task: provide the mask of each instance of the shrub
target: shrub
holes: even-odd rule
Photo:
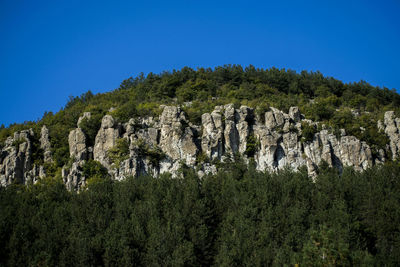
[[[210,158],[203,152],[202,152],[198,154],[196,158],[196,165],[202,164],[204,163],[208,163],[210,162]]]
[[[318,121],[328,120],[333,116],[334,112],[333,108],[326,103],[320,102],[316,102],[316,103],[312,105],[310,110],[311,112],[312,119]]]
[[[95,138],[101,126],[101,122],[103,115],[102,113],[98,113],[96,114],[92,114],[90,119],[86,118],[83,119],[79,125],[79,126],[85,134],[86,136],[86,142],[87,146],[93,146],[95,141]]]
[[[165,154],[158,146],[151,146],[148,144],[142,139],[138,139],[134,145],[138,148],[137,149],[139,156],[145,157],[148,158],[153,165],[158,165],[160,161],[164,159],[166,155]]]
[[[120,164],[125,160],[129,158],[129,144],[127,139],[125,138],[120,138],[116,140],[116,145],[108,151],[108,155],[112,163],[114,163],[117,168],[119,168]]]
[[[122,105],[112,112],[111,115],[121,122],[125,122],[129,121],[129,119],[134,117],[138,115],[137,107],[136,109],[137,104],[135,101],[131,100],[126,103]]]
[[[12,146],[14,146],[16,149],[17,154],[19,151],[19,149],[20,145],[26,142],[26,140],[22,138],[20,138],[18,139],[13,141]]]
[[[255,136],[254,134],[249,134],[246,141],[246,146],[245,155],[247,155],[249,157],[254,157],[255,154],[258,149],[259,145],[260,145],[259,141]]]
[[[105,178],[109,176],[108,173],[107,169],[99,162],[94,160],[89,160],[87,161],[86,161],[82,168],[83,172],[83,176],[87,177],[86,178],[86,179],[99,178]]]
[[[142,117],[149,116],[158,117],[161,113],[160,104],[155,102],[151,102],[147,103],[141,103],[137,105],[137,115]]]
[[[310,142],[313,140],[314,136],[317,132],[317,128],[316,130],[315,126],[311,125],[310,124],[306,122],[302,122],[301,124],[302,126],[301,141],[304,142]]]

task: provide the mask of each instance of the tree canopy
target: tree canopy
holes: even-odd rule
[[[60,181],[46,178],[35,185],[27,187],[15,185],[0,189],[0,265],[13,266],[29,266],[33,265],[58,266],[132,265],[139,266],[249,266],[292,265],[297,264],[308,266],[394,266],[400,264],[400,198],[399,165],[394,163],[370,169],[361,173],[346,168],[340,177],[334,169],[325,168],[313,183],[305,171],[295,172],[286,170],[275,173],[260,173],[240,162],[226,164],[218,174],[200,178],[190,169],[183,169],[181,178],[172,178],[167,175],[157,178],[146,177],[132,178],[119,182],[105,176],[90,183],[87,188],[79,193],[67,191]]]

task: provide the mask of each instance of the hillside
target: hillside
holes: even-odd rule
[[[254,161],[260,171],[281,169],[287,166],[296,169],[306,166],[310,175],[315,176],[318,171],[318,165],[324,162],[341,170],[346,166],[351,166],[358,170],[363,170],[376,164],[395,159],[398,153],[399,125],[396,117],[400,111],[400,96],[394,91],[371,86],[365,82],[345,84],[333,78],[325,77],[320,73],[309,73],[304,71],[299,74],[289,70],[245,68],[230,65],[211,69],[192,70],[186,67],[179,71],[143,75],[123,81],[118,89],[108,93],[93,95],[90,91],[79,97],[72,97],[65,107],[55,114],[46,112],[40,121],[14,125],[0,130],[0,142],[2,150],[0,165],[1,185],[36,182],[39,177],[61,177],[69,188],[78,188],[91,178],[85,170],[97,165],[97,169],[106,168],[108,173],[115,179],[121,180],[131,175],[135,176],[146,173],[156,176],[164,172],[176,173],[183,163],[197,170],[200,175],[217,172],[219,162],[243,156],[247,162]]]
[[[183,70],[127,79],[114,91],[103,94],[86,93],[79,97],[72,97],[63,109],[56,113],[46,113],[39,121],[11,125],[0,130],[0,266],[294,266],[398,266],[400,262],[400,165],[400,97],[395,91],[372,86],[365,82],[346,84],[321,74],[273,69],[266,70],[237,66],[224,66],[213,69]]]

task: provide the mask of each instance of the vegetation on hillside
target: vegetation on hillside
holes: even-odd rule
[[[369,143],[375,151],[388,143],[387,137],[377,129],[376,121],[383,117],[383,113],[388,110],[394,110],[400,117],[400,95],[393,90],[371,86],[364,81],[346,84],[331,77],[325,77],[319,72],[310,72],[304,71],[300,73],[290,70],[273,68],[269,69],[260,69],[250,65],[244,68],[238,65],[228,65],[210,69],[200,68],[196,70],[186,67],[178,71],[166,72],[159,74],[149,73],[146,77],[142,74],[134,78],[130,78],[123,81],[118,89],[111,92],[95,95],[89,91],[77,97],[71,97],[65,107],[55,114],[51,112],[45,113],[42,119],[36,122],[27,122],[23,124],[13,124],[6,128],[0,127],[0,147],[9,134],[19,130],[33,128],[36,135],[40,135],[40,126],[45,125],[49,128],[54,160],[54,165],[49,167],[53,170],[57,170],[67,163],[69,158],[67,137],[70,130],[76,127],[77,119],[85,112],[92,112],[91,120],[85,119],[80,125],[88,137],[88,145],[92,145],[103,116],[108,113],[114,116],[119,122],[126,122],[130,118],[140,116],[159,116],[159,104],[182,104],[190,100],[192,104],[184,107],[190,121],[199,125],[201,118],[201,114],[211,111],[215,105],[233,103],[238,106],[244,104],[255,108],[257,114],[263,114],[271,105],[287,112],[290,106],[299,106],[300,110],[309,119],[321,121],[334,129],[345,128],[348,134],[354,135],[360,139]],[[353,113],[360,114],[357,118]]]
[[[31,186],[13,185],[0,189],[0,266],[96,266],[100,265],[141,266],[245,266],[295,265],[306,266],[395,266],[400,264],[400,165],[394,161],[359,173],[349,168],[340,175],[326,164],[321,165],[315,183],[311,181],[304,169],[297,172],[285,170],[274,173],[256,171],[251,160],[248,166],[235,154],[235,162],[213,162],[219,166],[218,174],[199,178],[194,171],[183,165],[179,173],[182,177],[176,180],[165,174],[157,179],[150,177],[129,178],[120,182],[111,179],[106,169],[98,161],[88,160],[82,167],[88,185],[79,192],[68,192],[61,180],[61,166],[72,163],[69,156],[68,135],[84,112],[91,112],[91,119],[85,119],[79,124],[87,137],[88,146],[92,145],[104,114],[110,114],[121,123],[138,116],[159,116],[159,104],[182,104],[191,122],[199,124],[203,113],[211,111],[215,105],[231,103],[253,107],[259,116],[273,106],[287,112],[290,106],[298,106],[307,118],[321,122],[338,134],[340,128],[369,143],[374,151],[388,144],[387,137],[377,129],[377,120],[382,118],[385,111],[394,110],[400,117],[400,96],[395,91],[372,86],[365,82],[346,84],[317,72],[300,72],[274,68],[266,70],[234,65],[194,70],[186,67],[179,71],[143,75],[123,81],[118,89],[108,93],[94,95],[90,91],[78,97],[71,97],[65,107],[56,113],[46,113],[39,121],[0,127],[0,147],[12,132],[30,128],[34,130],[33,158],[38,163],[42,163],[43,153],[39,147],[40,128],[44,125],[48,126],[54,162],[44,164],[48,176]],[[138,140],[136,153],[147,157],[154,165],[166,156],[158,149]],[[115,148],[108,151],[112,162],[117,166],[130,154],[127,139],[119,139]],[[304,122],[301,142],[308,142],[320,128]],[[246,153],[251,158],[259,144],[254,135],[249,135]],[[198,163],[211,161],[201,152],[197,157]],[[183,105],[190,100],[191,105]]]
[[[299,264],[303,266],[397,266],[400,262],[400,183],[400,166],[394,163],[373,168],[361,173],[346,168],[340,177],[334,169],[324,167],[314,183],[308,177],[306,171],[294,172],[287,170],[276,173],[261,173],[239,161],[225,164],[217,175],[200,178],[190,169],[182,169],[182,179],[174,179],[165,175],[157,179],[149,177],[130,178],[121,182],[111,180],[106,174],[99,178],[95,169],[101,167],[92,162],[84,169],[92,176],[87,189],[79,193],[69,192],[59,180],[46,179],[30,187],[15,185],[0,189],[0,265],[9,266],[133,266],[278,266]]]

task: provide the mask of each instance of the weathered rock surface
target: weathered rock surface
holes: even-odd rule
[[[116,140],[120,137],[120,133],[119,129],[114,120],[112,116],[107,115],[103,117],[100,129],[96,136],[95,141],[93,152],[94,160],[97,160],[107,168],[110,168],[111,163],[108,156],[108,151],[116,145]]]
[[[44,171],[42,166],[37,166],[33,164],[32,153],[33,138],[34,136],[32,129],[28,130],[24,130],[19,132],[15,132],[13,137],[8,137],[5,142],[5,146],[0,150],[0,186],[6,186],[15,183],[29,184],[34,183],[40,178],[44,176]]]
[[[91,118],[91,113],[89,112],[84,112],[82,116],[80,117],[79,118],[77,123],[77,127],[80,128],[81,126],[80,127],[81,122],[85,119],[90,120]]]
[[[211,160],[216,159],[220,159],[224,151],[223,143],[224,135],[222,124],[221,106],[217,106],[214,111],[210,114],[211,113],[206,113],[202,115],[201,120],[202,118],[202,129],[203,131],[201,143],[201,148],[205,155],[211,159]]]
[[[49,132],[48,128],[44,125],[41,129],[40,146],[40,147],[43,151],[44,155],[44,162],[48,162],[52,161],[51,146],[49,138]]]
[[[392,111],[387,111],[384,116],[384,125],[382,125],[381,121],[378,121],[378,128],[382,130],[386,133],[390,140],[390,144],[389,144],[393,159],[396,159],[400,157],[400,118],[396,118],[394,112]]]
[[[277,163],[275,162],[279,159],[275,156],[277,155],[278,142],[281,138],[281,135],[275,132],[269,130],[266,126],[262,125],[257,125],[254,129],[255,136],[259,142],[259,149],[255,156],[255,160],[257,164],[257,170],[266,170],[268,169],[273,170],[277,168]]]
[[[301,133],[303,121],[315,126],[314,122],[305,119],[297,107],[290,107],[288,115],[274,107],[265,113],[265,123],[261,123],[255,117],[251,108],[243,106],[236,110],[233,104],[222,106],[216,106],[212,112],[203,114],[201,126],[192,125],[188,122],[184,113],[178,106],[162,106],[163,111],[158,119],[132,119],[124,125],[124,136],[129,142],[129,157],[116,168],[107,158],[107,151],[115,145],[120,132],[111,116],[107,115],[103,119],[101,128],[96,137],[94,152],[94,159],[102,163],[116,179],[121,180],[129,176],[136,176],[144,174],[158,175],[167,171],[175,175],[183,163],[197,169],[200,176],[216,173],[217,167],[211,163],[196,162],[197,155],[203,154],[210,160],[224,160],[237,152],[246,159],[248,142],[256,142],[250,146],[255,147],[254,156],[257,170],[261,171],[270,170],[274,171],[288,167],[296,170],[303,166],[307,168],[309,175],[315,176],[318,170],[318,166],[324,161],[330,166],[337,168],[341,171],[346,165],[352,167],[359,171],[364,170],[374,164],[384,161],[385,151],[380,151],[380,158],[373,157],[370,147],[353,136],[347,136],[345,130],[341,129],[339,138],[325,129],[316,133],[312,141],[303,143]],[[399,132],[393,113],[387,113],[385,117],[384,129],[391,139],[390,149],[397,153],[399,149]],[[72,185],[68,188],[79,188],[79,183],[84,184],[84,178],[79,177],[79,164],[71,171],[77,176],[68,180]],[[79,142],[75,142],[71,147],[74,155],[80,155],[75,148]],[[152,152],[144,153],[138,145],[140,143]],[[164,155],[154,160],[154,151],[158,151]],[[196,133],[201,132],[201,137]]]
[[[288,167],[297,170],[303,166],[307,168],[309,175],[314,176],[318,173],[318,167],[323,161],[341,171],[344,167],[349,166],[360,172],[371,166],[384,162],[389,150],[392,154],[394,159],[400,157],[400,118],[396,118],[393,112],[386,112],[383,123],[378,121],[378,128],[386,133],[390,140],[387,150],[381,149],[373,154],[368,144],[346,134],[343,128],[337,136],[324,127],[314,135],[312,140],[307,142],[302,139],[302,122],[314,126],[318,123],[305,119],[297,107],[290,107],[288,114],[273,107],[263,115],[263,122],[259,121],[260,116],[255,117],[253,109],[246,106],[236,107],[232,104],[216,106],[212,112],[203,114],[201,118],[201,125],[193,125],[187,119],[183,110],[176,106],[161,106],[163,112],[159,117],[133,118],[123,125],[118,124],[111,115],[104,116],[95,140],[88,140],[79,125],[84,118],[90,118],[90,113],[86,113],[78,119],[78,128],[72,130],[68,137],[71,162],[63,168],[62,175],[64,182],[70,190],[78,190],[85,185],[88,177],[84,177],[82,169],[86,162],[93,159],[101,163],[114,179],[122,180],[129,176],[149,174],[156,176],[167,172],[175,176],[183,163],[196,170],[200,176],[217,173],[215,160],[224,161],[239,153],[247,162],[249,156],[253,157],[258,171],[270,170],[274,171]],[[21,131],[8,138],[0,154],[0,181],[3,186],[16,182],[22,183],[34,182],[45,175],[42,166],[34,166],[32,158],[33,131]],[[48,129],[44,126],[41,131],[40,146],[44,152],[43,158],[45,162],[51,161],[51,146]],[[126,154],[117,162],[113,162],[109,155],[109,150],[115,148],[119,138],[124,138],[128,146]],[[87,145],[94,143],[94,148]]]
[[[188,122],[185,117],[185,114],[181,111],[179,107],[171,106],[166,106],[163,111],[160,117],[160,140],[159,145],[162,151],[174,162],[182,160],[188,165],[194,165],[198,149],[194,141],[194,134],[192,129],[188,126]]]
[[[77,128],[73,130],[69,133],[68,141],[69,143],[70,158],[71,157],[78,161],[83,160],[87,160],[88,154],[86,143],[86,137],[84,133],[81,128]]]
[[[70,168],[64,167],[66,166],[63,167],[61,172],[64,184],[65,184],[68,190],[78,190],[84,186],[86,185],[86,177],[84,177],[82,168],[85,162],[84,160],[82,161],[77,161],[73,162],[71,167]]]

